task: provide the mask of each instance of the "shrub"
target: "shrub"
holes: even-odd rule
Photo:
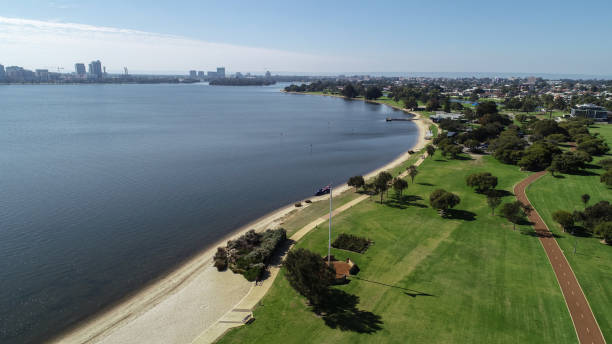
[[[369,246],[371,241],[369,239],[349,234],[342,233],[336,238],[332,244],[332,247],[351,251],[359,253],[365,252]]]
[[[293,205],[296,207],[301,207],[302,206],[301,202],[297,202]]]
[[[214,256],[213,261],[214,259],[214,265],[218,270],[219,271],[223,271],[227,269],[228,265],[228,260],[227,253],[226,249],[222,247],[218,247],[217,251]]]
[[[219,248],[214,260],[215,266],[217,266],[217,256],[220,264],[222,266],[223,251],[226,256],[225,260],[227,265],[233,272],[243,274],[247,280],[252,281],[257,279],[265,269],[265,266],[274,252],[286,238],[286,232],[283,228],[274,230],[269,229],[262,233],[257,233],[253,230],[249,231],[235,240],[228,241],[227,248]]]

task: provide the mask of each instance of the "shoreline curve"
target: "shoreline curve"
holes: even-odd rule
[[[241,275],[234,274],[230,271],[218,272],[211,264],[216,248],[252,229],[259,231],[277,227],[287,216],[308,206],[297,208],[291,203],[266,214],[229,233],[218,241],[205,247],[198,253],[164,275],[135,291],[99,312],[50,339],[50,343],[98,343],[139,342],[158,343],[181,342],[190,343],[212,326],[239,303],[251,290],[254,284],[245,280]],[[418,132],[418,136],[414,145],[388,163],[364,175],[367,180],[379,173],[399,166],[411,156],[409,150],[420,151],[426,144],[425,136],[428,129],[421,115],[392,105],[374,102],[413,115]],[[340,194],[352,189],[346,183],[334,188],[335,194]],[[204,290],[224,290],[224,295],[220,297],[205,294]],[[307,198],[315,202],[329,199],[328,195]],[[308,94],[280,91],[286,93],[308,95]]]

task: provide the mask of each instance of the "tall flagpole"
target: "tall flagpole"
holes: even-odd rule
[[[331,234],[332,214],[332,201],[333,195],[332,197],[333,189],[331,182],[330,184],[330,199],[329,206],[330,204],[329,217],[329,224],[328,243],[328,265],[331,265]]]

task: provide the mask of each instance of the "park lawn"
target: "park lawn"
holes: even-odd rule
[[[281,272],[271,289],[254,312],[256,320],[252,324],[232,330],[221,339],[220,343],[301,343],[305,342],[342,343],[374,342],[397,343],[519,343],[523,342],[552,343],[573,343],[577,341],[571,320],[556,279],[544,252],[536,237],[527,234],[532,230],[527,226],[513,232],[511,225],[503,218],[491,215],[483,196],[475,193],[464,185],[467,174],[479,171],[489,171],[500,178],[498,189],[512,190],[512,186],[527,175],[513,166],[504,165],[487,156],[471,160],[445,160],[437,153],[434,158],[428,158],[420,167],[420,173],[405,193],[409,202],[399,202],[390,195],[383,206],[376,202],[377,196],[362,202],[334,218],[332,238],[343,232],[369,237],[375,243],[363,254],[331,249],[338,259],[349,257],[362,269],[348,284],[336,287],[340,302],[345,302],[346,311],[325,319],[317,316],[305,305],[305,300],[291,288]],[[428,206],[427,197],[436,188],[443,188],[457,193],[463,199],[451,219],[444,219]],[[323,256],[327,250],[327,226],[321,226],[305,236],[297,245],[318,252]],[[347,295],[359,297],[356,306]],[[513,201],[510,192],[503,200]]]
[[[549,175],[544,176],[530,186],[527,191],[528,197],[551,231],[558,235],[557,241],[564,252],[590,304],[604,336],[608,342],[612,340],[612,287],[612,272],[610,268],[612,260],[612,246],[603,245],[597,237],[577,237],[562,232],[560,226],[552,220],[552,214],[557,210],[583,210],[584,206],[580,197],[585,193],[591,196],[590,205],[603,200],[612,201],[612,191],[599,181],[599,176],[604,170],[595,168],[587,170],[593,175],[563,175],[563,178],[555,178]],[[591,129],[592,132],[598,132],[607,139],[608,144],[612,147],[612,126],[603,124]],[[577,248],[576,254],[573,253],[575,243]],[[602,158],[596,157],[595,162]]]
[[[287,231],[287,235],[290,236],[314,220],[329,213],[329,205],[328,200],[324,200],[314,202],[306,207],[306,208],[289,215],[281,224]],[[425,149],[422,149],[409,157],[408,159],[396,167],[389,170],[393,177],[395,177],[404,172],[409,166],[414,164],[418,160],[421,155],[425,154]],[[334,195],[333,204],[335,208],[339,207],[355,199],[361,195],[361,189],[358,193],[351,189],[339,195]],[[366,180],[366,182],[371,182],[371,180]]]
[[[287,231],[287,236],[289,237],[308,224],[316,219],[329,213],[329,200],[322,200],[311,203],[304,208],[289,215],[287,217],[280,225]],[[335,208],[343,205],[355,199],[361,195],[351,190],[349,190],[339,195],[333,195],[333,204]]]

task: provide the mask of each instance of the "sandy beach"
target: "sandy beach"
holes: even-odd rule
[[[262,231],[269,228],[277,228],[288,216],[307,207],[297,208],[291,204],[274,211],[242,227],[200,253],[163,278],[148,286],[124,302],[80,325],[76,328],[54,339],[54,343],[191,343],[203,334],[248,297],[249,305],[256,305],[252,301],[262,297],[265,292],[253,293],[254,284],[245,280],[242,276],[229,271],[219,272],[212,266],[212,258],[217,246],[225,245],[225,241],[239,236],[251,229]],[[425,135],[428,129],[429,122],[416,114],[414,121],[418,128],[419,134],[416,144],[408,150],[418,151],[426,145]],[[367,174],[364,178],[370,178],[382,171],[391,169],[399,165],[409,158],[410,154],[406,151],[391,162]],[[333,188],[336,195],[352,189],[344,184]],[[328,199],[326,195],[308,198],[314,202]],[[308,228],[300,231],[301,235],[307,234]]]

